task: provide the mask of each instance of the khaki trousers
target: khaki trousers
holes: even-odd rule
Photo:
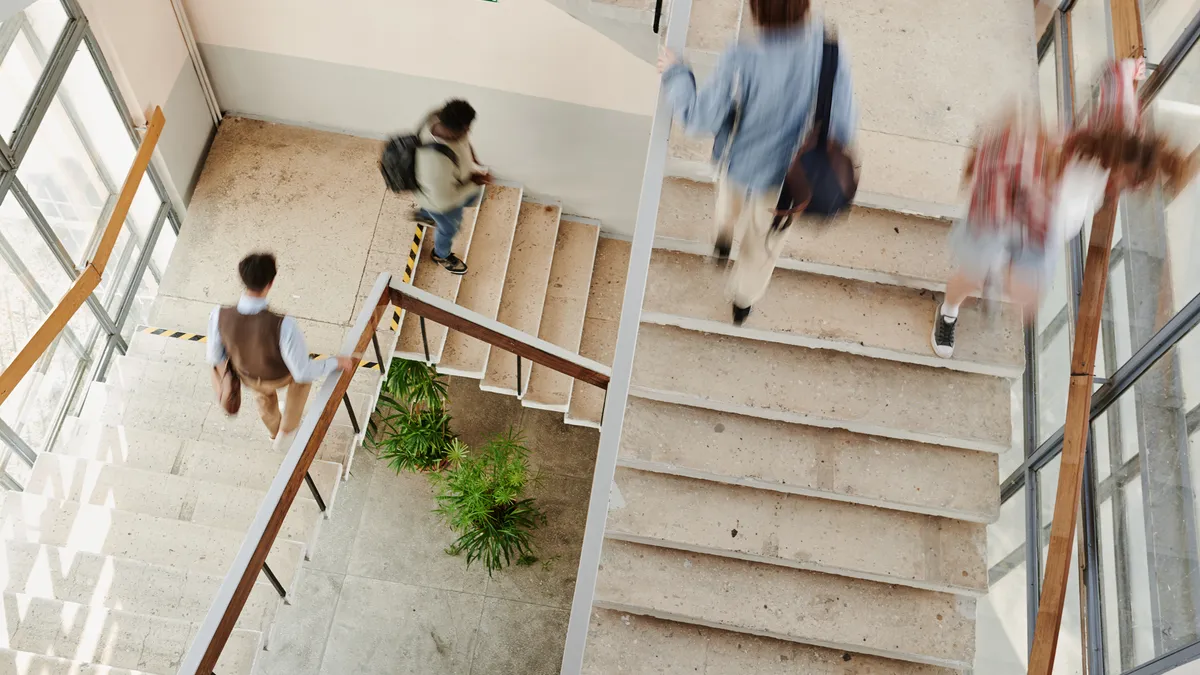
[[[726,293],[735,305],[745,308],[750,307],[765,295],[775,265],[782,252],[790,228],[776,233],[769,232],[778,198],[777,190],[763,195],[751,195],[747,189],[726,179],[720,179],[717,186],[716,212],[714,221],[716,241],[731,242],[740,238],[737,256],[728,279]]]
[[[241,378],[243,385],[254,391],[260,416],[273,439],[282,431],[286,434],[296,430],[300,423],[311,387],[311,383],[296,383],[289,375],[277,380],[266,380],[245,377]],[[287,388],[284,410],[281,415],[279,404],[278,389]]]

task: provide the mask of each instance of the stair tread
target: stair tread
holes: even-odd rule
[[[643,321],[808,347],[828,348],[880,358],[1007,377],[1019,377],[1024,371],[1023,334],[1019,307],[1003,304],[1003,313],[994,327],[978,302],[966,302],[960,313],[954,359],[942,359],[934,354],[929,341],[937,299],[928,291],[782,269],[776,270],[765,296],[754,305],[751,315],[742,327],[731,324],[730,305],[724,292],[727,275],[721,267],[697,255],[661,250],[653,252],[643,309]]]
[[[632,377],[632,393],[639,396],[798,423],[844,428],[850,431],[984,451],[1003,452],[1011,447],[1011,383],[1001,378],[880,360],[829,350],[810,349],[647,324],[641,327]]]
[[[629,263],[631,243],[621,240],[601,238],[598,243],[579,351],[580,355],[607,365],[612,364]],[[573,384],[566,419],[568,423],[599,427],[602,418],[605,394],[603,389],[576,379]]]
[[[497,314],[497,322],[532,335],[537,335],[542,321],[558,231],[561,207],[525,201],[520,208],[503,289]],[[481,385],[486,390],[519,395],[524,392],[517,392],[516,355],[499,347],[491,346],[487,357],[486,368]],[[521,386],[528,386],[532,362],[522,361]]]
[[[658,675],[681,673],[700,675],[810,675],[817,673],[824,675],[956,675],[958,671],[931,666],[824,648],[723,630],[679,623],[605,609],[595,609],[592,613],[582,675]]]
[[[974,599],[965,597],[650,546],[607,540],[603,547],[595,604],[604,608],[866,654],[952,668],[971,668],[974,649]]]
[[[574,353],[579,353],[587,306],[587,294],[590,287],[596,257],[599,234],[599,226],[563,218],[557,237],[538,337]],[[533,364],[524,400],[525,404],[566,412],[574,378],[539,364]]]
[[[283,453],[275,452],[268,443],[226,445],[183,439],[167,434],[133,428],[112,426],[68,418],[56,442],[53,454],[99,461],[109,464],[265,491],[278,473],[283,460]],[[341,464],[316,459],[312,464],[309,472],[322,495],[329,501],[341,476]]]
[[[846,218],[819,227],[801,220],[794,223],[784,246],[778,267],[915,287],[940,291],[953,272],[953,264],[947,251],[948,221],[862,207],[853,207]],[[711,184],[679,178],[665,178],[655,231],[658,243],[700,254],[711,253],[716,188]]]
[[[462,278],[455,304],[492,319],[496,318],[499,307],[522,198],[522,189],[502,186],[490,186],[480,207],[472,242],[472,261],[468,273]],[[489,345],[457,331],[448,331],[441,352],[438,369],[448,374],[481,378],[485,370]]]
[[[235,558],[246,532],[227,529],[49,498],[31,494],[9,492],[3,495],[3,502],[0,506],[0,538],[21,542],[46,544],[117,557],[130,558],[164,566],[190,569],[223,577]],[[276,540],[267,561],[284,587],[289,588],[296,577],[305,549],[303,544],[290,540]]]
[[[69,655],[72,659],[149,672],[172,673],[177,669],[199,626],[189,622],[5,592],[3,598],[8,617],[0,648],[53,656]],[[217,664],[215,672],[251,674],[263,637],[260,632],[234,628]]]
[[[223,580],[221,576],[183,568],[174,568],[135,560],[50,545],[6,540],[0,548],[5,574],[3,586],[0,590],[198,623],[203,620]],[[260,581],[253,588],[238,619],[238,627],[267,632],[281,599],[267,581]]]
[[[686,46],[689,50],[707,51],[709,52],[722,50],[739,31],[743,0],[711,0],[704,2],[694,3],[689,16]]]
[[[987,591],[986,537],[984,525],[904,512],[624,468],[618,468],[606,526],[606,537],[672,548],[949,593],[984,595]]]
[[[422,245],[421,257],[429,264],[418,265],[412,285],[449,301],[456,302],[463,276],[453,274],[428,259],[432,254],[435,236],[433,229],[428,229]],[[406,312],[396,346],[396,356],[415,360],[424,360],[425,356],[421,334],[419,317]],[[471,263],[475,261],[469,256],[479,208],[472,207],[465,210],[462,224],[452,243],[452,252],[462,260]],[[426,321],[426,335],[431,353],[431,361],[436,363],[440,358],[446,335],[447,328],[435,322]]]
[[[998,462],[997,455],[764,419],[631,397],[625,411],[619,461],[623,466],[716,481],[986,523],[994,522],[999,516]]]
[[[193,395],[201,397],[214,397],[211,370],[203,360],[195,364],[158,361],[133,355],[115,357],[106,375],[106,383],[126,389],[133,388]],[[373,394],[381,378],[378,370],[359,368],[351,382],[348,391],[353,396],[361,394]],[[364,360],[375,361],[373,350],[369,349],[363,356]]]
[[[65,658],[9,649],[0,649],[0,663],[4,666],[3,675],[156,675],[145,671],[120,668]]]
[[[37,458],[24,492],[60,500],[77,502],[244,532],[250,527],[266,495],[266,489],[249,489],[103,463],[98,461],[53,454],[42,454]],[[317,504],[306,490],[297,495],[279,533],[279,538],[308,543],[314,543],[317,526],[322,516]],[[332,493],[323,496],[332,502]]]

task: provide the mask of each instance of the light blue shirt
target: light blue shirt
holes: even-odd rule
[[[742,42],[725,49],[711,78],[698,90],[692,69],[685,63],[675,63],[661,75],[664,92],[685,132],[716,135],[713,151],[713,162],[720,162],[732,131],[735,109],[741,108],[741,119],[729,150],[727,178],[759,195],[781,186],[793,155],[807,131],[815,107],[824,39],[824,23],[814,16],[804,24],[792,29],[763,32],[757,41]],[[829,137],[846,147],[852,143],[857,127],[857,111],[853,96],[848,53],[839,41],[839,58],[833,90]]]
[[[315,360],[310,357],[306,343],[297,323],[292,316],[284,316],[280,331],[280,347],[283,360],[296,383],[312,382],[325,377],[336,371],[338,366],[337,361],[332,358]],[[207,343],[207,360],[210,365],[217,365],[226,360],[228,356],[220,336],[218,325],[221,307],[214,308],[210,316]],[[237,311],[244,315],[256,314],[266,309],[268,304],[266,299],[242,295],[236,306]]]

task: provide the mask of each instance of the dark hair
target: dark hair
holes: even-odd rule
[[[757,25],[766,29],[788,28],[806,22],[810,7],[810,0],[749,0],[749,6],[753,17]]]
[[[253,292],[260,292],[274,281],[277,272],[276,259],[272,253],[253,253],[240,260],[238,267],[238,271],[241,279],[246,288]]]
[[[1125,170],[1134,190],[1142,187],[1157,179],[1163,179],[1168,192],[1174,193],[1183,189],[1196,172],[1195,162],[1163,137],[1153,133],[1136,134],[1119,127],[1102,127],[1098,128],[1086,128],[1073,133],[1065,140],[1063,153],[1065,158],[1077,156],[1096,161],[1107,170]]]
[[[470,104],[463,100],[455,99],[447,102],[437,115],[438,121],[449,131],[457,133],[466,133],[475,119],[476,111]]]

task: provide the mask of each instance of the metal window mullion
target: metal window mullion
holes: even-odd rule
[[[157,212],[146,241],[136,262],[129,286],[116,315],[116,324],[118,328],[124,325],[135,299],[136,291],[148,267],[153,251],[153,246],[156,242],[169,210],[169,206],[166,202],[162,202]]]
[[[24,487],[17,482],[5,469],[4,471],[0,471],[0,486],[10,491],[16,491],[18,492],[23,491]]]
[[[1161,90],[1165,84],[1182,63],[1200,38],[1200,13],[1196,13],[1181,35],[1158,63],[1151,74],[1139,88],[1138,95],[1144,105],[1148,104]]]
[[[1087,603],[1083,609],[1087,633],[1085,652],[1085,673],[1106,673],[1103,621],[1104,616],[1101,593],[1102,583],[1099,557],[1098,504],[1095,499],[1095,451],[1093,430],[1089,429],[1084,458],[1084,477],[1081,499],[1082,538],[1083,548],[1079,555],[1085,566],[1081,578]]]
[[[0,233],[0,257],[6,261],[12,271],[20,280],[22,284],[34,299],[41,309],[48,315],[54,308],[56,304],[44,290],[33,276],[16,251],[4,236]],[[68,325],[61,333],[79,357],[84,355],[83,345]]]
[[[72,280],[76,279],[80,272],[75,262],[49,223],[41,213],[32,197],[19,179],[11,173],[12,179],[10,192],[14,195],[32,223],[50,249],[62,268],[66,271]]]
[[[82,19],[70,18],[67,23],[54,48],[36,86],[33,97],[27,106],[14,132],[12,147],[14,165],[19,166],[33,139],[37,129],[53,101],[74,52],[82,41],[87,22]]]
[[[60,400],[52,422],[43,441],[43,449],[52,449],[61,430],[62,425],[69,412],[71,407],[81,392],[91,365],[89,354],[78,360],[70,385],[66,389],[66,395]]]
[[[8,444],[13,450],[15,455],[21,458],[28,466],[32,467],[36,460],[38,454],[2,419],[0,419],[0,440]]]
[[[119,258],[105,270],[104,276],[108,276],[112,282],[105,291],[102,301],[103,306],[108,308],[113,299],[118,295],[121,279],[131,259],[137,243],[131,240],[127,240],[125,245],[122,249]],[[116,314],[114,311],[111,315],[115,318]]]

